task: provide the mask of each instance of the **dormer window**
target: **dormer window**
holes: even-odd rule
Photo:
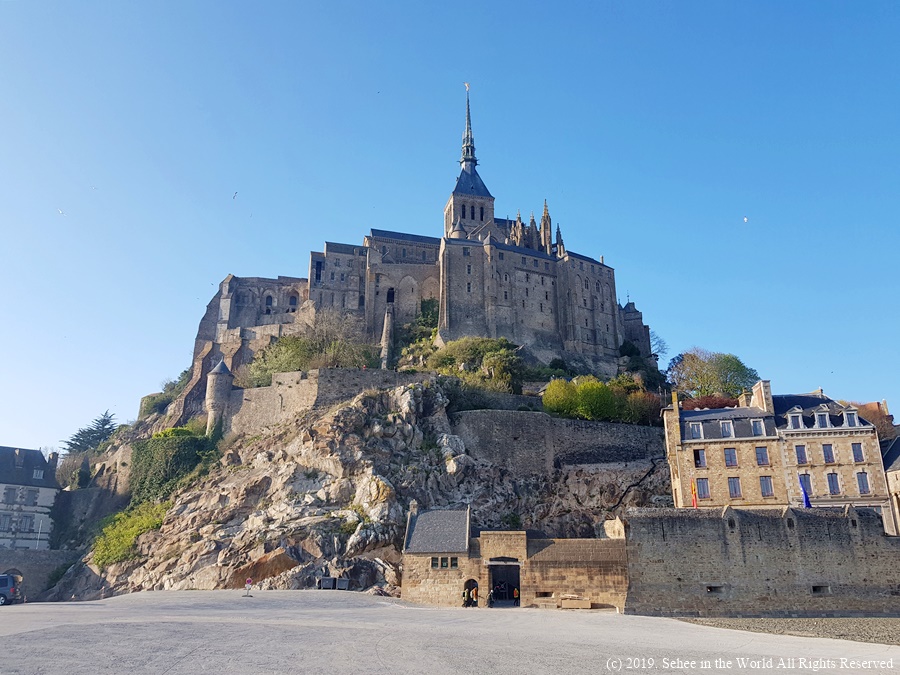
[[[816,413],[816,424],[817,428],[827,428],[830,426],[829,421],[829,417],[828,413]]]
[[[802,415],[798,414],[791,414],[789,418],[790,428],[793,429],[803,429],[804,427],[802,421]]]
[[[765,435],[765,431],[764,424],[763,420],[756,419],[751,421],[751,428],[753,436],[761,436]]]
[[[720,421],[721,434],[722,438],[729,438],[733,437],[733,429],[731,421]]]
[[[35,480],[39,480],[43,479],[43,475],[44,471],[41,469],[34,469],[33,472],[33,479]]]
[[[845,415],[845,422],[846,426],[850,427],[854,427],[858,426],[858,419],[856,411],[846,411],[844,417]]]
[[[690,439],[698,439],[703,438],[702,431],[702,424],[698,422],[690,422],[689,425]]]

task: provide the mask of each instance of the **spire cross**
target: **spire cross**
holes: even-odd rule
[[[477,165],[477,160],[475,156],[475,152],[474,139],[471,127],[471,122],[469,96],[469,83],[464,83],[466,88],[466,125],[463,137],[462,154],[460,163],[465,168],[470,168]]]

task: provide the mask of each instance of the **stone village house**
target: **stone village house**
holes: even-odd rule
[[[825,396],[821,390],[808,394],[772,395],[770,381],[762,380],[743,396],[736,408],[685,410],[671,405],[663,411],[668,462],[671,473],[672,494],[676,508],[692,507],[695,495],[697,507],[776,508],[784,506],[804,507],[804,491],[812,507],[854,506],[871,508],[881,514],[887,533],[898,533],[897,511],[892,506],[876,430],[853,406],[845,406]]]
[[[50,510],[60,489],[55,477],[58,453],[51,453],[46,460],[41,451],[0,446],[0,549],[18,550],[23,549],[49,549]]]

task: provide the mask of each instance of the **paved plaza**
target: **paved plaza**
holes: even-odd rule
[[[241,597],[244,591],[189,591],[181,592],[144,592],[93,602],[69,603],[37,603],[0,607],[0,673],[149,673],[169,675],[203,673],[245,674],[264,673],[542,673],[886,673],[900,671],[900,647],[835,640],[751,633],[701,626],[669,619],[619,615],[612,611],[561,611],[514,608],[476,609],[423,607],[388,598],[336,591],[253,591],[253,597]]]

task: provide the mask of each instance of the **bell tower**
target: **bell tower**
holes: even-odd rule
[[[473,233],[492,222],[494,217],[494,200],[478,173],[476,167],[478,163],[475,154],[474,136],[472,132],[469,97],[469,86],[466,82],[466,121],[462,145],[462,153],[460,161],[461,170],[454,189],[445,207],[444,214],[444,236],[448,238],[458,223],[466,232]]]

